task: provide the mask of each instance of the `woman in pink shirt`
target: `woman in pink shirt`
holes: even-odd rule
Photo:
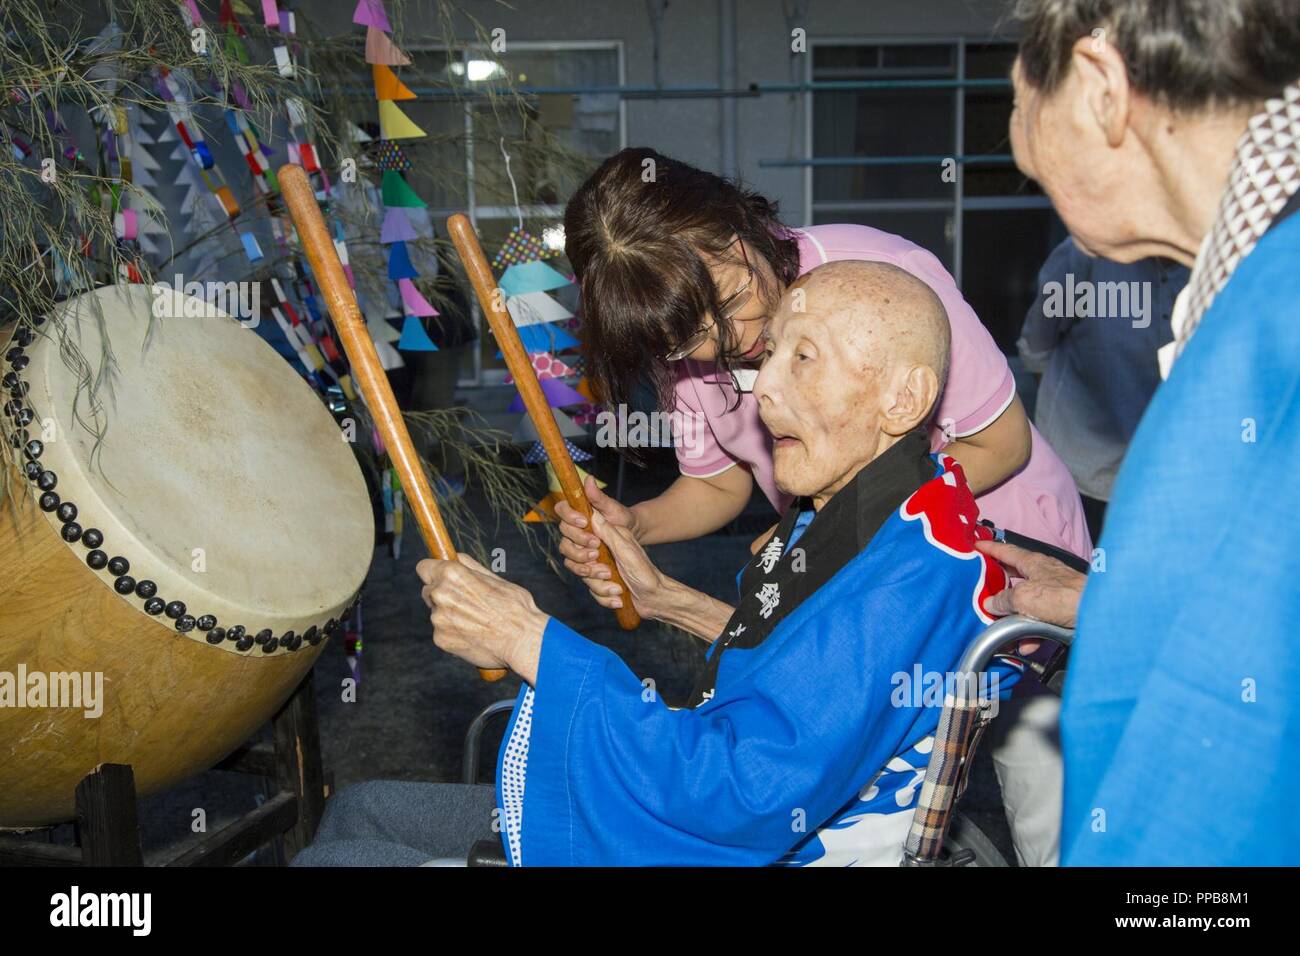
[[[779,223],[774,206],[758,194],[645,148],[628,148],[609,158],[576,193],[565,211],[566,252],[580,283],[583,308],[583,345],[589,379],[603,404],[636,406],[636,392],[652,387],[662,409],[680,413],[677,452],[681,476],[659,496],[626,508],[596,491],[592,500],[612,523],[628,526],[642,544],[687,540],[715,531],[738,516],[750,499],[754,480],[779,514],[791,503],[773,482],[771,439],[761,423],[751,389],[768,312],[792,280],[829,260],[858,259],[892,263],[926,282],[943,301],[952,327],[950,375],[932,427],[932,449],[944,449],[961,463],[985,519],[1087,558],[1092,549],[1077,491],[1066,467],[1028,421],[1005,357],[934,255],[901,237],[862,225],[827,225],[791,230]],[[563,549],[571,569],[578,573],[583,562]]]

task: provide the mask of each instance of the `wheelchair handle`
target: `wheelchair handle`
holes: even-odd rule
[[[959,661],[956,669],[959,674],[977,674],[987,669],[993,657],[1009,643],[1027,639],[1047,639],[1068,648],[1074,640],[1074,631],[1021,615],[1013,615],[999,619],[988,627],[969,645]]]

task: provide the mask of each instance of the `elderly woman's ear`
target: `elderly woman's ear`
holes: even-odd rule
[[[928,419],[938,400],[940,387],[938,377],[933,369],[923,364],[915,364],[901,367],[896,372],[891,394],[888,398],[882,411],[881,428],[888,435],[899,437],[923,425]]]
[[[1077,82],[1084,84],[1085,100],[1092,118],[1105,136],[1108,145],[1114,148],[1122,143],[1129,120],[1130,100],[1130,87],[1124,62],[1118,51],[1105,40],[1104,34],[1099,37],[1082,37],[1073,46],[1073,64]]]

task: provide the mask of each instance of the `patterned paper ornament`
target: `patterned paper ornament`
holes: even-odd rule
[[[558,250],[552,250],[534,236],[519,226],[514,226],[510,231],[505,241],[492,260],[493,268],[498,269],[507,266],[539,260],[558,255]]]
[[[413,164],[402,148],[395,141],[383,139],[374,141],[367,146],[366,155],[375,164],[376,168],[383,172],[393,171],[400,172],[406,172],[412,169]]]
[[[523,462],[528,465],[535,465],[549,460],[543,444],[538,440],[523,457]],[[572,459],[576,462],[583,462],[591,460],[592,455],[565,439],[564,443]]]

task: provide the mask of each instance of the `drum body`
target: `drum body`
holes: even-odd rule
[[[369,567],[375,529],[361,471],[337,424],[314,393],[254,331],[170,290],[137,286],[107,287],[63,304],[63,324],[87,363],[69,363],[52,321],[30,342],[26,333],[3,347],[6,453],[12,486],[0,523],[0,828],[32,827],[68,820],[74,815],[74,789],[83,776],[104,762],[131,764],[139,794],[146,796],[211,766],[248,739],[289,697],[353,602]],[[91,396],[85,386],[107,365],[115,371]]]

